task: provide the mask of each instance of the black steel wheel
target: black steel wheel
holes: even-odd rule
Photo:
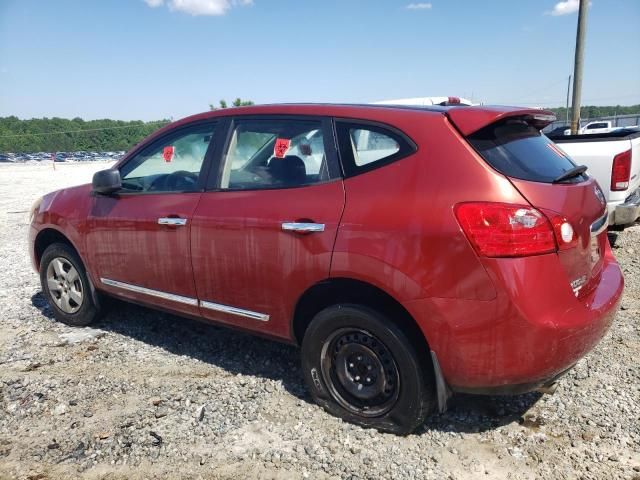
[[[328,337],[323,346],[321,360],[323,380],[336,400],[346,409],[356,414],[371,417],[383,415],[391,409],[397,400],[400,389],[400,378],[394,358],[388,348],[370,332],[360,329],[343,328],[338,330]]]
[[[347,421],[386,432],[404,435],[411,432],[422,423],[435,406],[435,391],[432,365],[428,360],[428,348],[425,342],[421,343],[409,339],[403,329],[382,313],[360,305],[341,304],[326,308],[314,317],[305,333],[302,344],[302,365],[304,377],[313,399],[330,413]],[[417,350],[423,345],[426,351]]]

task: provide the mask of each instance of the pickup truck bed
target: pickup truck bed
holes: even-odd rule
[[[588,173],[597,180],[607,200],[609,212],[609,225],[623,227],[634,223],[640,215],[640,129],[621,129],[608,133],[583,135],[555,136],[549,137],[579,165],[587,165]],[[615,157],[630,151],[631,158],[629,175],[627,188],[619,190],[612,189],[612,171]]]

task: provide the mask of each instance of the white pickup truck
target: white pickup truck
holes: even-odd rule
[[[584,165],[588,167],[587,172],[597,180],[606,198],[609,212],[609,224],[614,228],[621,229],[634,223],[640,215],[640,128],[621,128],[607,133],[584,135],[567,135],[551,136],[550,138],[579,165]]]
[[[611,121],[593,121],[588,123],[579,129],[579,134],[596,134],[607,133],[624,128],[622,127],[614,127]]]

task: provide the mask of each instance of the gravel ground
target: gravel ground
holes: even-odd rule
[[[71,329],[55,322],[42,294],[36,274],[31,270],[26,249],[27,211],[35,197],[50,190],[89,181],[92,173],[106,164],[61,165],[54,171],[49,162],[39,165],[0,165],[0,304],[0,478],[54,479],[81,478],[252,478],[317,479],[340,478],[457,478],[547,478],[640,479],[640,374],[637,360],[640,355],[638,319],[640,306],[640,227],[636,226],[619,235],[614,250],[625,271],[626,289],[622,309],[606,339],[560,382],[556,395],[529,394],[515,397],[457,396],[446,414],[433,416],[416,434],[402,438],[346,424],[314,406],[305,392],[296,348],[119,302],[95,329]]]

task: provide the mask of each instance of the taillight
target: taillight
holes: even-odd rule
[[[572,225],[566,218],[561,215],[551,211],[543,210],[544,213],[552,224],[557,244],[559,250],[566,250],[575,247],[578,243],[578,239]]]
[[[480,202],[476,203],[462,203],[455,206],[455,214],[464,232],[478,254],[489,257],[520,257],[555,252],[557,249],[554,229],[545,215],[531,206],[499,203]]]
[[[611,181],[611,191],[620,191],[625,190],[629,187],[629,183],[631,170],[631,150],[628,150],[615,156],[613,161]]]
[[[487,257],[518,257],[550,253],[575,247],[579,241],[571,223],[563,216],[551,211],[542,212],[530,206],[525,205],[485,202],[474,202],[455,205],[455,215],[464,232],[478,254]]]

